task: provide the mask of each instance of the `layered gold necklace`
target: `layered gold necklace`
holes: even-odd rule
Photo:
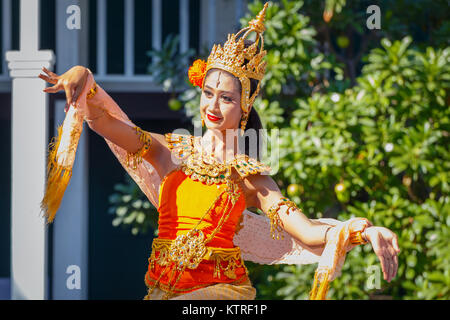
[[[252,158],[244,154],[237,154],[231,161],[224,163],[219,162],[212,154],[205,154],[200,144],[193,139],[200,139],[200,137],[196,137],[189,135],[185,135],[168,133],[166,136],[169,148],[178,159],[183,160],[181,166],[182,171],[193,180],[198,180],[209,185],[213,184],[226,183],[229,179],[232,173],[232,168],[235,168],[239,175],[243,178],[251,174],[255,174],[265,172],[270,172],[271,168]]]

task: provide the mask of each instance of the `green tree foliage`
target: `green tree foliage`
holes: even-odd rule
[[[370,246],[356,248],[349,254],[341,276],[333,282],[329,295],[338,299],[364,299],[382,294],[397,299],[449,299],[449,263],[450,251],[447,245],[449,233],[449,131],[448,93],[450,76],[449,63],[450,48],[435,49],[428,47],[423,50],[413,48],[411,36],[393,42],[383,37],[379,47],[372,50],[363,58],[364,66],[354,86],[347,88],[338,71],[326,79],[328,69],[339,70],[331,57],[324,57],[315,47],[315,40],[301,38],[301,29],[314,36],[314,30],[306,23],[300,26],[300,21],[309,21],[299,11],[301,4],[289,0],[270,6],[267,19],[266,46],[268,53],[268,68],[262,97],[255,106],[262,116],[276,114],[277,118],[269,118],[267,127],[281,128],[281,149],[280,170],[276,178],[282,187],[294,184],[302,186],[303,194],[290,197],[311,217],[333,217],[343,221],[353,216],[366,217],[375,224],[387,227],[398,234],[401,250],[398,275],[390,284],[381,279],[381,287],[377,290],[368,288],[368,267],[380,265]],[[292,266],[274,267],[252,265],[250,269],[256,269],[254,280],[259,288],[259,298],[306,299],[312,283],[314,266]],[[262,8],[262,4],[258,2],[250,6],[249,19]],[[308,93],[307,82],[312,76],[318,89]],[[302,69],[297,79],[291,67]],[[309,46],[307,56],[297,48]],[[322,64],[314,64],[316,58]]]
[[[319,49],[326,54],[333,54],[339,62],[344,65],[344,73],[353,86],[362,67],[361,58],[374,48],[379,47],[382,38],[395,39],[399,40],[407,36],[413,37],[415,46],[424,50],[426,46],[432,46],[436,48],[446,48],[450,43],[450,23],[448,17],[448,0],[417,0],[413,1],[405,0],[326,0],[322,2],[314,0],[305,0],[300,12],[311,18],[311,26],[316,30],[317,34],[315,38],[319,44]],[[367,7],[377,5],[380,9],[380,16],[381,28],[370,30],[366,27],[366,21],[371,14],[367,12]]]
[[[124,183],[115,184],[114,188],[115,192],[109,196],[109,202],[110,206],[108,212],[114,216],[112,223],[115,227],[121,226],[130,229],[133,235],[144,234],[151,230],[156,237],[158,233],[158,214],[156,208],[151,204],[135,182],[131,178],[128,174],[126,174]]]
[[[148,66],[148,73],[154,77],[154,81],[162,85],[164,91],[168,91],[173,94],[185,86],[185,77],[180,77],[179,75],[184,73],[185,63],[194,53],[193,49],[188,50],[187,52],[181,53],[179,49],[180,40],[178,35],[175,36],[170,34],[165,40],[160,50],[151,50],[147,52],[147,55],[152,58],[152,62]]]

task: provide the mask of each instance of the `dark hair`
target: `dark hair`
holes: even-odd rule
[[[256,149],[256,158],[257,160],[261,160],[261,149],[263,141],[261,134],[260,129],[263,129],[263,127],[259,116],[255,109],[252,107],[247,121],[246,128],[244,132],[245,141],[242,141],[244,145],[244,150],[243,150],[246,155],[250,156],[250,143],[246,141],[245,132],[246,134],[248,130],[255,130],[256,136],[256,144],[257,142]]]
[[[260,129],[263,129],[262,123],[258,114],[256,110],[252,107],[248,116],[247,122],[245,128],[244,137],[248,130],[255,130],[256,136],[256,141],[257,145],[256,148],[257,156],[257,160],[260,160],[261,156],[260,151],[261,153],[261,146],[262,140],[260,134]],[[250,79],[250,93],[249,98],[253,95],[257,88],[259,80],[254,79]],[[250,143],[246,141],[248,139],[244,138],[244,141],[240,141],[244,146],[244,150],[242,150],[246,155],[250,156]],[[239,83],[239,87],[240,93],[242,90],[240,81],[236,78]]]

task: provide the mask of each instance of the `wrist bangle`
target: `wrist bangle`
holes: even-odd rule
[[[144,143],[140,149],[133,153],[132,152],[128,152],[126,158],[126,164],[128,168],[135,170],[137,169],[138,165],[142,163],[144,155],[145,156],[146,155],[150,148],[153,140],[151,135],[149,132],[145,131],[140,128],[134,125],[133,129],[135,133],[139,136],[139,140]]]
[[[94,80],[94,84],[93,87],[92,87],[87,95],[87,99],[92,99],[96,94],[98,90],[98,87],[95,81]]]
[[[351,244],[357,245],[364,244],[368,243],[368,242],[364,237],[363,239],[362,233],[365,232],[365,228],[363,231],[358,231],[351,235],[350,236],[350,240]]]

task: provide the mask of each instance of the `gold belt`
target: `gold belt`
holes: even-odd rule
[[[186,264],[186,268],[195,269],[202,260],[206,260],[215,261],[214,277],[220,277],[220,276],[222,270],[226,276],[232,279],[236,279],[235,270],[238,266],[236,261],[240,261],[240,265],[243,266],[248,274],[247,269],[244,264],[241,255],[240,247],[227,248],[213,247],[207,246],[199,247],[191,246],[191,248],[183,246],[179,247],[176,247],[176,240],[155,238],[152,244],[152,252],[149,261],[152,271],[154,267],[155,262],[162,266],[166,266],[172,263],[179,264]],[[156,250],[161,253],[157,259],[155,254]],[[228,262],[227,266],[224,268],[221,262]],[[192,249],[197,250],[193,254]],[[176,250],[173,249],[175,245]]]

